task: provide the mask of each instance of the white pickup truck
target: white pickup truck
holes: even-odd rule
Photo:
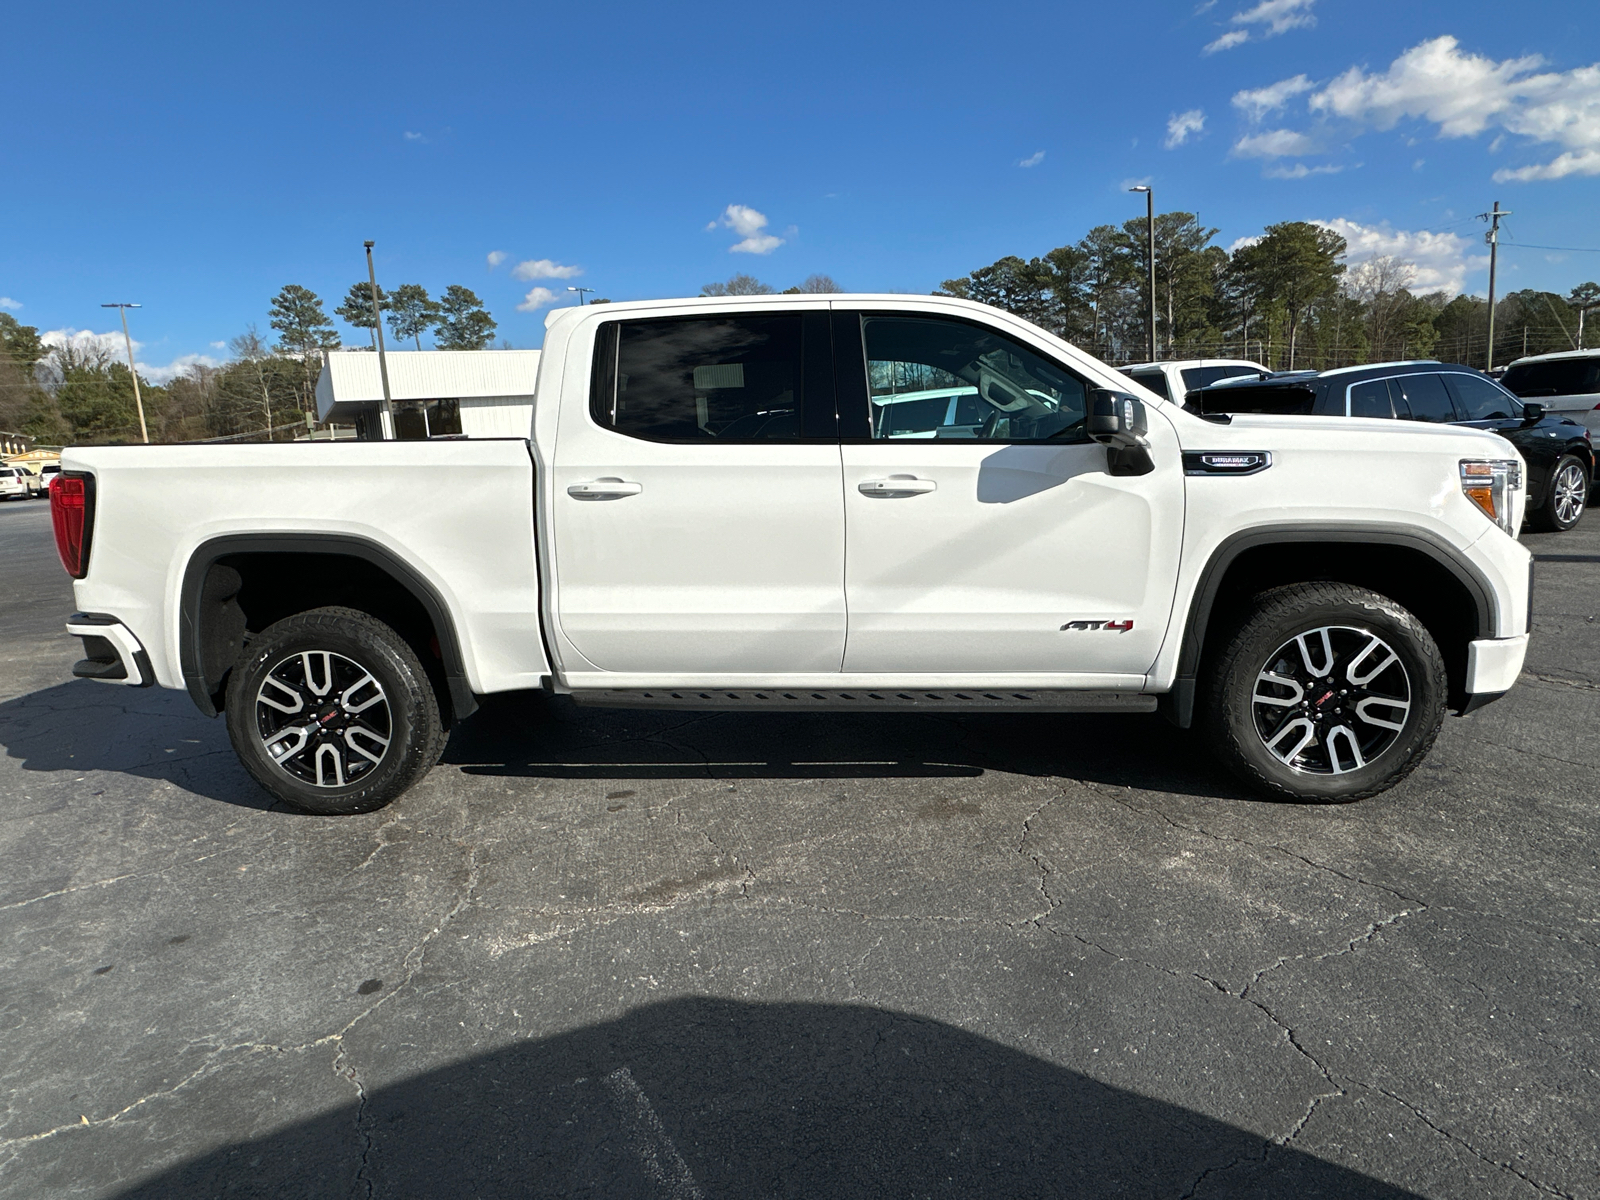
[[[73,673],[129,685],[185,688],[206,715],[223,714],[241,762],[269,793],[315,812],[365,811],[391,801],[437,762],[449,726],[472,715],[481,694],[542,687],[587,705],[716,709],[1162,711],[1179,727],[1202,721],[1222,758],[1254,786],[1301,799],[1345,802],[1401,780],[1431,748],[1447,707],[1466,714],[1508,691],[1521,671],[1530,624],[1531,556],[1514,538],[1523,514],[1522,463],[1502,438],[1461,427],[1292,416],[1195,417],[1019,317],[941,296],[850,295],[671,300],[564,309],[550,319],[527,439],[70,448],[51,498],[58,543],[81,609],[67,625],[87,649]]]

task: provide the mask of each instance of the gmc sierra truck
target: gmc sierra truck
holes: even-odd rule
[[[51,496],[57,542],[80,608],[67,625],[86,649],[73,674],[127,685],[184,688],[204,714],[222,715],[243,766],[273,796],[324,814],[371,810],[392,800],[436,764],[451,724],[469,718],[483,694],[541,687],[586,705],[660,708],[1163,713],[1179,727],[1202,722],[1222,759],[1255,788],[1308,801],[1347,802],[1393,786],[1428,753],[1448,708],[1465,715],[1507,692],[1521,671],[1530,625],[1531,555],[1516,540],[1524,503],[1522,460],[1494,434],[1452,426],[1306,417],[1192,415],[1018,316],[952,298],[846,295],[670,300],[563,309],[550,318],[527,439],[70,448]]]

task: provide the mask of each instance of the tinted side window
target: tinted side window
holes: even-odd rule
[[[1395,414],[1391,405],[1389,380],[1379,379],[1366,381],[1352,385],[1349,390],[1349,415],[1353,417],[1392,418]]]
[[[1166,374],[1157,370],[1147,372],[1125,372],[1132,380],[1153,391],[1162,398],[1171,399]]]
[[[1435,373],[1399,376],[1390,381],[1398,393],[1396,400],[1397,415],[1405,416],[1409,419],[1433,423],[1446,423],[1457,419],[1453,405],[1443,383],[1442,377]],[[1402,410],[1399,400],[1403,397],[1408,413]]]
[[[1503,382],[1507,389],[1520,397],[1535,399],[1553,396],[1576,395],[1600,391],[1600,360],[1587,359],[1566,359],[1522,364],[1511,367],[1505,374]]]
[[[1222,379],[1256,375],[1261,373],[1249,367],[1233,365],[1185,369],[1180,372],[1187,390],[1192,391],[1206,387]]]
[[[1444,377],[1467,420],[1505,419],[1519,415],[1517,403],[1499,387],[1489,380],[1481,377],[1457,373]]]
[[[1027,347],[983,326],[945,319],[869,315],[863,321],[873,438],[973,438],[1007,441],[1085,441],[1085,383]]]
[[[597,340],[591,407],[597,423],[621,433],[650,440],[695,442],[715,440],[737,442],[798,439],[802,384],[802,319],[799,313],[769,316],[722,315],[606,324]]]

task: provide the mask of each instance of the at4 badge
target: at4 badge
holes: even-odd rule
[[[1135,623],[1130,619],[1118,621],[1078,620],[1067,622],[1060,627],[1062,631],[1079,631],[1100,630],[1124,633],[1131,631]]]

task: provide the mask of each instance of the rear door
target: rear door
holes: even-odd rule
[[[840,359],[839,389],[846,524],[846,590],[850,623],[843,669],[848,673],[1080,676],[1082,686],[1134,685],[1155,659],[1170,616],[1181,538],[1185,486],[1176,436],[1168,423],[1153,413],[1149,435],[1157,470],[1140,477],[1109,475],[1106,450],[1084,433],[1087,381],[1019,333],[908,307],[904,311],[836,310],[835,343]],[[982,420],[971,426],[933,429],[928,437],[878,437],[868,414],[896,391],[970,388],[983,404]]]
[[[834,428],[829,321],[825,304],[808,312],[756,310],[610,321],[598,326],[588,396],[565,389],[552,466],[556,620],[565,670],[655,676],[727,676],[839,672],[844,643],[844,519],[839,448]]]

